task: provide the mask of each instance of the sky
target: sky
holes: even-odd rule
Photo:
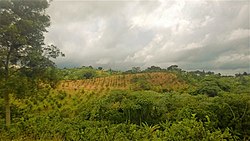
[[[241,72],[250,72],[250,2],[247,0],[184,0],[145,0],[141,1],[123,0],[97,0],[93,1],[89,0],[53,0],[47,11],[51,18],[51,25],[45,35],[45,43],[56,45],[67,56],[57,58],[55,61],[58,67],[76,67],[87,66],[102,67],[106,69],[127,70],[137,66],[144,69],[153,65],[165,68],[174,64],[185,70],[201,70],[219,72],[223,74],[233,74]]]

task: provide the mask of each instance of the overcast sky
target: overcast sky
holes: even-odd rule
[[[153,65],[165,68],[173,64],[177,64],[181,68],[187,70],[209,70],[226,74],[232,74],[245,71],[250,73],[250,2],[247,0],[244,1],[234,0],[213,0],[205,1],[201,0],[185,1],[181,0],[175,1],[160,0],[150,1],[134,1],[130,0],[122,1],[83,1],[79,0],[71,1],[65,1],[54,0],[49,7],[48,12],[51,17],[51,25],[46,36],[46,44],[56,44],[67,57],[59,58],[55,61],[59,67],[74,67],[87,66],[91,65],[95,67],[100,66],[105,68],[109,68],[121,70],[127,70],[134,66],[138,66],[144,68]]]

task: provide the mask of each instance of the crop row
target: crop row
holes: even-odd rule
[[[115,75],[107,77],[103,77],[90,79],[76,80],[66,80],[62,81],[58,87],[59,89],[66,90],[74,90],[72,91],[81,90],[102,91],[106,90],[115,89],[130,89],[130,86],[134,84],[132,80],[139,78],[137,79],[143,78],[143,80],[148,82],[149,83],[154,86],[162,87],[167,86],[172,88],[175,89],[185,84],[182,83],[184,82],[180,82],[177,78],[177,76],[171,73],[157,72],[153,73],[141,73],[135,74]]]

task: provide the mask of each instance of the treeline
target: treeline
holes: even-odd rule
[[[172,65],[166,68],[162,68],[157,66],[152,66],[148,67],[145,69],[144,70],[139,67],[132,67],[131,69],[124,71],[114,70],[110,68],[111,69],[104,69],[101,67],[93,68],[95,67],[90,66],[86,66],[71,68],[67,68],[59,69],[58,67],[58,74],[60,74],[60,79],[69,80],[89,79],[99,77],[104,77],[112,75],[129,74],[145,73],[152,72],[167,72],[182,73],[186,73],[199,76],[216,75],[222,76],[221,75],[220,73],[217,74],[211,71],[207,71],[201,70],[203,71],[198,70],[194,71],[186,71],[178,67],[180,66],[176,65]],[[236,77],[245,76],[249,76],[250,74],[250,73],[244,72],[243,73],[239,73],[235,74]],[[230,77],[232,77],[232,75],[227,76]]]

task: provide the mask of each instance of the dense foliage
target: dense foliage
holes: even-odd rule
[[[12,118],[13,122],[9,130],[1,126],[0,137],[3,140],[170,140],[249,140],[250,134],[250,98],[249,91],[250,77],[247,75],[242,75],[235,77],[222,76],[214,74],[198,75],[192,72],[174,71],[165,70],[169,72],[147,73],[133,74],[128,76],[132,78],[128,84],[131,87],[121,87],[121,89],[112,88],[99,91],[84,89],[73,91],[68,91],[61,87],[57,87],[53,89],[49,85],[38,90],[34,94],[22,99],[17,99],[11,96],[11,103],[13,114]],[[169,91],[164,91],[160,90],[161,86],[163,87],[166,85],[159,85],[160,79],[172,78],[169,75],[177,76],[178,81],[186,85],[185,89],[177,87]],[[4,125],[3,108],[0,112],[2,125]],[[95,81],[95,78],[85,80],[92,81],[94,85],[101,82]],[[104,76],[116,78],[114,75]],[[3,100],[1,99],[0,104],[3,105]],[[104,87],[112,86],[111,84]],[[58,69],[57,73],[61,73]],[[166,83],[169,81],[161,81]],[[114,81],[110,78],[109,81]],[[62,83],[67,83],[63,80]],[[155,89],[156,85],[158,89]]]
[[[0,85],[1,97],[4,97],[5,104],[5,108],[6,126],[10,126],[11,122],[11,113],[10,98],[10,94],[17,94],[20,98],[22,91],[22,80],[25,83],[29,83],[32,85],[29,85],[30,89],[39,85],[40,81],[44,80],[47,69],[55,66],[54,62],[49,59],[55,58],[62,54],[56,46],[52,45],[45,46],[43,33],[47,32],[46,28],[50,25],[50,17],[45,11],[49,4],[47,0],[38,0],[34,1],[26,0],[0,0],[0,20],[1,18],[0,27],[0,70],[1,74],[0,81],[1,81]]]

